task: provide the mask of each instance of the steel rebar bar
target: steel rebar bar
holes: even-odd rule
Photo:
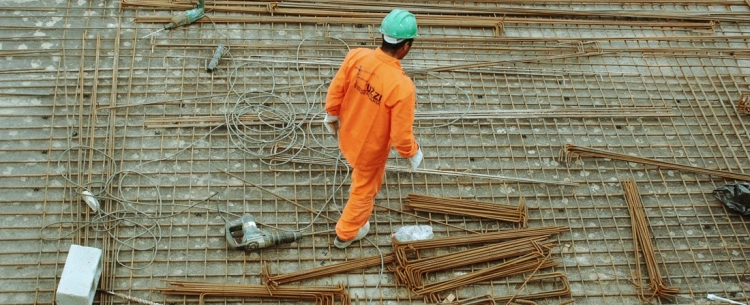
[[[199,296],[199,303],[202,304],[206,296],[218,297],[243,297],[262,298],[304,301],[313,301],[317,304],[324,305],[333,305],[337,300],[340,305],[347,305],[351,304],[351,300],[343,285],[331,286],[280,286],[273,290],[269,290],[269,286],[263,285],[231,284],[223,283],[216,283],[185,281],[176,281],[168,280],[169,287],[153,289],[167,295]]]
[[[271,275],[269,267],[264,268],[262,275],[264,282],[275,290],[279,285],[307,280],[337,274],[347,273],[354,270],[363,269],[384,264],[389,264],[396,260],[392,252],[381,256],[380,255],[356,259],[349,260],[345,262],[335,264],[286,274]]]
[[[730,179],[745,181],[750,181],[750,175],[720,170],[717,170],[685,165],[664,161],[641,157],[633,156],[626,154],[612,152],[595,148],[578,146],[573,144],[566,144],[565,148],[561,151],[560,160],[570,163],[575,159],[582,157],[592,157],[603,158],[650,165],[662,168],[693,172]]]
[[[413,194],[409,194],[404,201],[404,207],[415,211],[431,213],[437,213],[466,216],[491,219],[507,222],[518,223],[521,227],[525,227],[528,219],[528,211],[525,200],[521,197],[517,206],[481,202],[472,200],[445,198],[428,196]]]
[[[480,174],[473,173],[431,169],[417,169],[413,170],[405,167],[399,167],[386,165],[386,171],[391,172],[397,172],[419,174],[424,174],[437,175],[445,177],[459,177],[485,179],[503,182],[504,183],[521,183],[546,184],[568,186],[578,186],[577,183],[531,179],[496,175]],[[272,160],[281,162],[288,161],[293,163],[310,164],[325,166],[334,166],[345,167],[350,166],[343,160],[338,162],[334,159],[330,158],[323,158],[296,156],[292,158],[285,158],[281,156],[276,156]]]
[[[656,296],[667,298],[672,298],[681,291],[678,287],[668,286],[664,281],[659,269],[647,219],[644,210],[640,195],[634,180],[628,179],[622,181],[622,185],[625,197],[631,217],[631,221],[634,246],[634,252],[636,256],[636,273],[638,278],[637,285],[641,290],[641,298],[648,303]],[[639,253],[643,256],[649,280],[648,288],[654,292],[647,297],[645,292],[646,286],[642,284],[641,267],[641,263],[638,257]]]
[[[529,300],[570,296],[571,290],[567,277],[565,274],[558,272],[553,272],[551,273],[534,275],[529,279],[528,283],[549,281],[551,280],[556,287],[559,283],[560,288],[544,291],[513,296],[509,295],[503,296],[498,296],[486,295],[457,301],[453,304],[461,305],[497,304],[514,300]]]

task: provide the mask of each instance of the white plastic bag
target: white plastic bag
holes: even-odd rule
[[[406,226],[402,227],[395,233],[392,235],[400,242],[404,242],[409,241],[431,239],[434,235],[431,226],[425,225],[418,225],[414,226]]]

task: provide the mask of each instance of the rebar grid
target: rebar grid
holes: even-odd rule
[[[72,2],[41,7],[0,8],[0,54],[8,65],[0,75],[0,114],[9,124],[0,124],[3,172],[0,182],[7,208],[2,212],[3,272],[11,279],[0,294],[3,304],[50,303],[70,242],[105,249],[103,288],[155,301],[165,301],[164,295],[150,291],[165,279],[260,284],[261,263],[269,263],[282,274],[379,254],[369,243],[355,244],[344,252],[330,247],[332,235],[319,235],[256,253],[229,251],[223,239],[224,212],[251,212],[263,223],[300,230],[314,215],[237,181],[218,171],[225,169],[316,210],[329,207],[326,217],[339,217],[332,205],[323,205],[346,173],[315,165],[284,165],[269,167],[233,147],[226,131],[219,129],[202,139],[209,129],[196,127],[156,128],[145,125],[146,120],[223,114],[233,67],[239,67],[234,85],[238,91],[265,90],[274,85],[296,110],[305,109],[303,80],[308,94],[332,75],[346,51],[342,44],[319,35],[341,38],[352,46],[377,46],[371,34],[377,27],[337,24],[200,23],[140,40],[162,24],[133,23],[138,18],[171,16],[178,11],[119,9],[119,3]],[[607,160],[584,159],[577,164],[563,164],[555,158],[565,143],[605,148],[678,163],[745,173],[748,162],[744,114],[735,109],[739,95],[748,91],[747,24],[721,22],[710,35],[683,28],[504,23],[502,37],[492,28],[428,26],[403,66],[412,70],[491,62],[484,67],[460,67],[416,76],[419,111],[462,113],[468,102],[460,90],[469,92],[474,110],[541,110],[572,107],[611,108],[639,106],[671,108],[679,117],[645,118],[570,118],[466,119],[445,127],[416,129],[429,168],[579,183],[577,188],[538,185],[504,184],[477,179],[445,178],[403,173],[388,174],[377,204],[370,239],[386,253],[390,248],[390,233],[405,225],[429,223],[394,211],[409,193],[473,199],[490,202],[516,202],[525,197],[529,205],[529,226],[560,225],[571,227],[552,256],[569,279],[576,303],[635,302],[639,295],[630,282],[635,265],[627,206],[622,199],[621,178],[634,178],[640,187],[665,280],[681,289],[674,303],[687,304],[703,302],[707,292],[747,302],[741,274],[747,264],[747,243],[750,239],[746,221],[723,208],[706,193],[727,182],[704,176]],[[76,188],[63,180],[56,160],[76,183],[102,182],[120,169],[130,169],[146,161],[170,156],[194,142],[189,150],[140,170],[158,182],[167,215],[220,192],[203,206],[160,221],[163,230],[157,253],[132,248],[154,244],[146,235],[133,240],[132,247],[122,248],[113,237],[125,239],[144,232],[130,225],[115,226],[110,235],[87,226],[64,237],[76,224],[49,227],[43,236],[63,239],[39,241],[38,228],[62,221],[91,221],[95,216],[79,198]],[[703,2],[691,1],[625,1],[598,3],[581,0],[578,4],[525,2],[514,9],[593,10],[668,10],[699,13],[708,11],[748,13],[742,1]],[[415,302],[387,271],[381,278],[377,267],[299,283],[325,285],[346,282],[353,301]],[[508,228],[501,222],[423,213],[418,215],[436,220],[432,225],[437,236],[462,236],[466,230],[440,225],[437,221],[476,231]],[[459,300],[482,295],[508,295],[527,278],[521,275],[452,290]],[[145,177],[132,176],[121,183],[123,197],[152,204],[157,198],[154,187]],[[234,61],[226,57],[214,75],[203,72],[215,44],[228,41]],[[312,130],[321,141],[306,143],[314,149],[333,148],[336,142],[318,126]],[[336,192],[336,205],[340,208],[346,195],[346,184]],[[63,153],[76,145],[95,147],[112,157],[113,161],[87,147]],[[333,225],[318,221],[313,231],[330,230]],[[502,9],[505,4],[481,3],[480,8]],[[296,47],[304,37],[320,37],[304,42],[298,57]],[[441,125],[443,121],[417,123],[421,127]],[[102,296],[102,304],[122,301]],[[101,200],[106,208],[116,208],[114,202]],[[109,185],[110,191],[119,193],[118,185]],[[143,206],[154,214],[157,207]],[[456,269],[456,274],[476,270]]]

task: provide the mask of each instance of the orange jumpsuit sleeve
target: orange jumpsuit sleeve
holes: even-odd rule
[[[346,94],[346,90],[349,86],[349,82],[347,74],[351,64],[351,59],[353,54],[350,50],[339,69],[335,75],[329,87],[326,99],[325,109],[327,113],[333,116],[339,116],[341,105]]]
[[[402,92],[400,92],[401,97],[393,105],[391,109],[391,125],[390,136],[392,145],[402,157],[407,158],[414,156],[419,148],[413,133],[413,125],[415,112],[416,100],[415,89],[413,83],[409,80],[405,88],[400,88]]]

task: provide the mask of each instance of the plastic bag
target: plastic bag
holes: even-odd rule
[[[425,225],[418,225],[414,226],[406,226],[402,227],[395,233],[392,235],[400,242],[405,242],[409,241],[431,239],[434,235],[431,226]]]
[[[741,183],[725,185],[715,189],[713,193],[715,198],[724,204],[729,208],[742,214],[747,216],[750,215],[750,183],[742,182]]]

